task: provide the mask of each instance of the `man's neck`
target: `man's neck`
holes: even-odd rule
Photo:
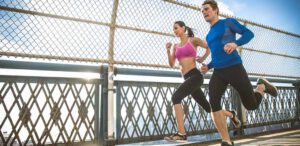
[[[212,26],[219,21],[219,17],[215,18],[212,22],[211,20],[210,24]]]

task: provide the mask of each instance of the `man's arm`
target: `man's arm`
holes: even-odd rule
[[[235,43],[238,45],[236,46],[241,46],[249,42],[254,36],[253,32],[247,28],[243,25],[241,24],[236,20],[232,18],[228,18],[227,21],[227,22],[229,26],[232,31],[237,33],[242,35],[241,36],[241,37],[233,43]]]

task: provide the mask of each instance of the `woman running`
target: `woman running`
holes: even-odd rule
[[[175,21],[173,30],[176,36],[176,37],[180,38],[180,43],[174,45],[172,51],[171,50],[172,43],[167,43],[166,46],[169,64],[173,68],[177,58],[181,67],[181,72],[185,80],[175,92],[172,96],[172,101],[174,106],[176,118],[177,122],[178,132],[170,136],[165,137],[165,140],[174,141],[183,141],[187,140],[186,133],[184,127],[184,114],[181,102],[185,97],[191,94],[194,100],[200,105],[201,105],[206,112],[210,113],[211,111],[210,105],[200,87],[203,83],[203,77],[199,70],[196,67],[196,60],[199,62],[203,62],[207,57],[211,53],[207,46],[206,42],[205,42],[199,38],[195,37],[193,32],[190,28],[186,26],[184,22],[180,21]],[[197,57],[197,47],[199,46],[205,49],[205,54],[201,57]]]

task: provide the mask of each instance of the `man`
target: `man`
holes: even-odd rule
[[[277,97],[277,91],[276,87],[272,85],[264,78],[259,78],[257,82],[257,88],[253,92],[253,88],[246,72],[242,64],[242,60],[237,51],[236,48],[249,42],[254,36],[252,32],[233,18],[221,19],[218,18],[219,10],[216,0],[205,0],[202,5],[202,12],[204,19],[211,25],[210,30],[206,38],[208,45],[211,50],[212,61],[207,65],[203,64],[200,70],[203,75],[210,69],[215,68],[209,83],[209,94],[212,111],[212,118],[216,127],[222,138],[222,146],[229,146],[233,145],[229,136],[226,121],[226,111],[221,108],[221,98],[229,84],[237,90],[239,94],[244,107],[249,110],[254,110],[258,108],[263,96],[264,92]],[[236,35],[237,33],[242,36],[236,41]],[[232,114],[232,118],[237,115]]]

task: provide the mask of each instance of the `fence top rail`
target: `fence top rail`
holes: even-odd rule
[[[80,72],[85,72],[100,73],[102,65],[90,65],[72,64],[53,63],[40,62],[22,61],[4,60],[0,60],[0,68],[13,69],[20,69],[35,70],[54,71],[61,71]]]
[[[80,83],[80,84],[84,83],[89,84],[98,84],[102,82],[102,79],[88,79],[88,80],[83,78],[65,77],[46,77],[28,76],[16,76],[4,75],[0,75],[0,82],[10,82],[27,83],[36,83],[43,84],[50,83],[59,84],[64,83],[64,84],[68,83],[73,84]]]
[[[7,60],[0,60],[0,68],[7,69],[20,69],[33,70],[54,71],[60,71],[81,72],[102,73],[107,67],[107,65],[95,65],[73,64],[52,63],[40,62],[21,61]],[[169,77],[180,77],[182,76],[180,72],[178,71],[159,70],[151,69],[132,68],[114,67],[114,74],[132,75],[143,76],[148,76]],[[286,83],[292,83],[296,82],[297,78],[269,78],[267,79],[273,82]],[[209,79],[211,76],[211,74],[206,74],[205,73],[204,78]],[[255,81],[258,77],[249,77],[251,81]]]
[[[162,70],[146,69],[124,68],[119,67],[115,69],[115,73],[118,74],[129,75],[146,76],[151,76],[168,77],[180,77],[182,76],[180,72],[178,71],[166,71]],[[291,84],[296,82],[297,80],[298,79],[280,78],[274,78],[266,77],[269,81],[273,82],[284,83],[291,83]],[[204,78],[207,79],[211,78],[211,74],[208,73],[204,75]],[[257,79],[257,77],[251,76],[248,78],[252,81],[256,81]]]
[[[79,21],[91,23],[103,25],[107,26],[111,26],[110,25],[109,23],[98,22],[94,21],[84,20],[73,18],[61,16],[59,16],[48,14],[41,13],[33,11],[19,9],[2,6],[0,6],[0,9],[3,10],[16,12],[29,14],[34,15],[40,15],[57,18],[68,20]],[[269,26],[261,24],[245,19],[234,16],[229,15],[221,13],[219,14],[222,18],[223,17],[229,18],[228,17],[237,19],[238,20],[247,24],[248,24],[271,30],[274,31],[292,36],[299,38],[300,38],[300,35],[276,28]],[[163,1],[171,3],[182,6],[187,8],[196,10],[201,11],[201,9],[197,6],[190,4],[185,3],[176,1],[177,0],[163,0]]]

